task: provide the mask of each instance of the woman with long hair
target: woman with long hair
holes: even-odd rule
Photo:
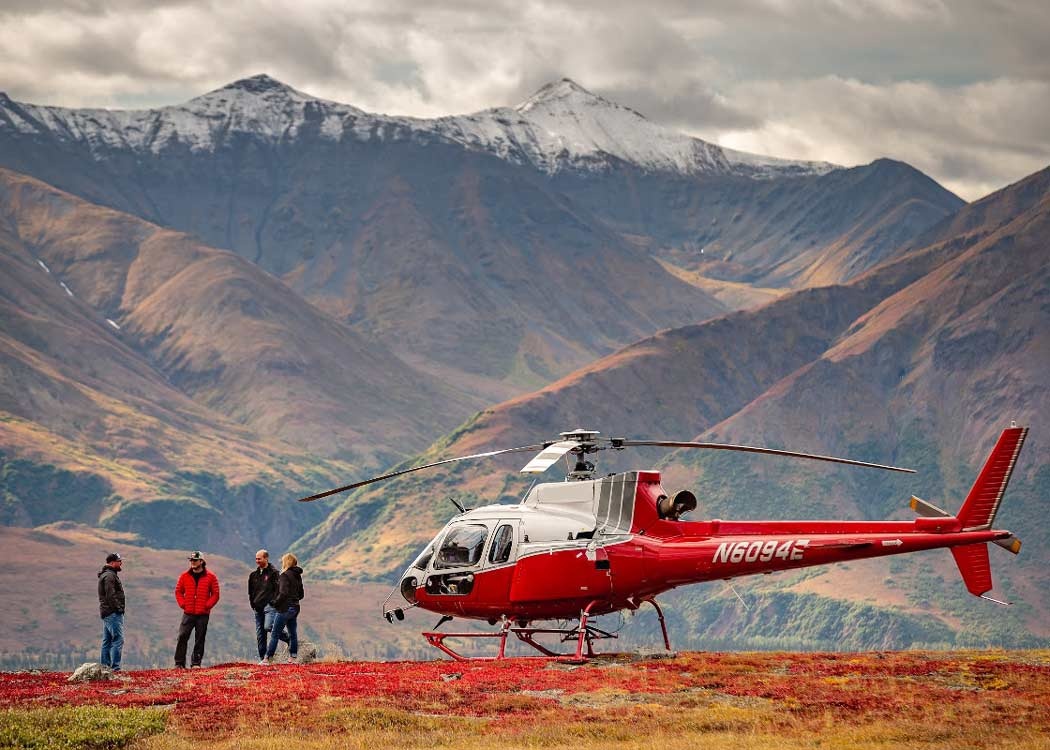
[[[282,569],[278,580],[277,595],[273,602],[276,612],[266,655],[261,663],[268,664],[272,662],[279,640],[287,641],[289,646],[289,661],[296,662],[298,657],[298,648],[297,619],[300,609],[300,602],[304,597],[304,590],[302,580],[302,570],[294,553],[285,553],[281,559]]]

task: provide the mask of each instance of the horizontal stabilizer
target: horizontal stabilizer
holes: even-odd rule
[[[925,517],[950,517],[950,513],[916,496],[912,496],[910,502],[911,509],[919,515]]]
[[[993,543],[1009,551],[1015,555],[1019,553],[1022,545],[1022,542],[1015,536],[1012,535],[1006,538],[993,540]]]

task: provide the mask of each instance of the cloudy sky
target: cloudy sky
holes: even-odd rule
[[[1,0],[0,5],[0,89],[17,100],[50,105],[137,108],[177,103],[245,76],[266,73],[308,93],[381,113],[430,117],[518,103],[549,80],[565,77],[666,125],[730,147],[782,157],[823,160],[854,166],[885,155],[911,163],[966,199],[975,199],[1050,164],[1050,4],[1044,0],[654,0],[592,0],[539,2],[496,0],[160,0]]]

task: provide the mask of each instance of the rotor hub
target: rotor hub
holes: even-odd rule
[[[575,454],[576,460],[572,469],[566,476],[566,481],[582,481],[594,479],[595,464],[585,459],[585,455],[595,453],[601,449],[598,440],[599,431],[577,429],[560,433],[561,441],[571,441],[578,444],[571,449],[570,453]]]

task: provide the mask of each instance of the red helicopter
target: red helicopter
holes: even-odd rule
[[[682,585],[942,547],[950,548],[969,592],[1003,605],[985,594],[992,589],[987,542],[1018,554],[1022,543],[1009,531],[991,528],[1028,429],[1014,426],[1004,430],[958,512],[954,515],[914,496],[910,505],[920,516],[913,521],[688,521],[681,517],[697,507],[696,495],[685,489],[669,497],[657,471],[634,471],[595,478],[594,464],[586,458],[600,450],[644,446],[739,451],[824,461],[910,473],[909,469],[841,458],[741,445],[598,437],[598,432],[586,430],[563,432],[557,441],[458,457],[396,471],[301,499],[306,502],[404,474],[458,461],[485,458],[509,453],[540,451],[521,471],[539,474],[563,457],[576,459],[564,482],[535,484],[519,504],[460,509],[402,575],[396,588],[409,606],[383,604],[387,621],[404,620],[404,610],[416,606],[443,615],[433,631],[422,633],[429,643],[455,659],[469,659],[444,643],[447,638],[499,638],[498,660],[504,658],[509,634],[546,655],[579,661],[594,655],[592,641],[617,637],[588,622],[592,617],[651,604],[656,609],[666,650],[672,650],[657,596]],[[437,632],[441,624],[454,618],[484,620],[499,627],[495,633]],[[574,654],[559,654],[535,639],[552,634],[575,646]],[[577,622],[573,627],[543,627],[536,624],[557,620]]]

